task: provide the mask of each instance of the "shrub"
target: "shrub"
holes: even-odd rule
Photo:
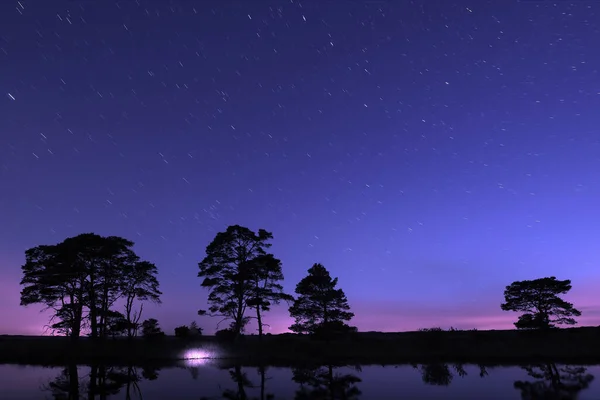
[[[164,333],[160,327],[157,320],[153,318],[143,321],[142,326],[142,337],[149,339],[155,339],[164,337]]]
[[[215,334],[216,339],[221,342],[233,342],[236,336],[235,332],[231,329],[227,328],[229,329],[226,329],[218,330]]]
[[[190,335],[190,329],[188,326],[184,325],[181,326],[177,327],[176,327],[174,331],[175,332],[175,336],[179,338],[188,338]]]
[[[196,322],[194,321],[190,324],[189,329],[189,335],[194,337],[203,335],[202,334],[202,328],[198,326]]]

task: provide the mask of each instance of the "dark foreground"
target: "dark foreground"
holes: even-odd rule
[[[596,379],[600,371],[599,366],[547,363],[502,366],[449,363],[425,363],[409,365],[372,365],[271,367],[267,365],[254,367],[236,365],[224,366],[215,365],[211,362],[199,363],[180,362],[179,365],[161,368],[149,366],[117,366],[106,364],[79,365],[71,364],[52,367],[0,365],[0,383],[2,398],[11,399],[53,398],[58,399],[142,399],[147,400],[180,399],[196,399],[200,400],[233,399],[273,400],[288,399],[321,400],[345,400],[396,399],[400,398],[436,400],[449,399],[528,400],[583,400],[600,398],[600,387]]]
[[[451,331],[384,333],[371,332],[359,333],[351,337],[327,343],[289,334],[265,336],[261,344],[257,336],[245,336],[234,344],[219,343],[214,337],[204,337],[192,341],[169,337],[155,340],[135,339],[110,339],[104,342],[95,342],[87,338],[81,338],[77,344],[73,344],[65,337],[0,336],[0,363],[54,364],[107,362],[116,365],[141,364],[149,363],[166,365],[183,358],[190,349],[201,349],[197,354],[228,360],[243,365],[286,365],[302,363],[365,364],[385,364],[444,361],[477,363],[488,362],[504,364],[528,362],[535,360],[549,360],[568,363],[600,363],[600,328],[587,327],[546,331]]]

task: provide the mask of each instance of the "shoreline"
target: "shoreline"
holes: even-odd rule
[[[237,343],[221,343],[213,336],[203,336],[193,339],[182,339],[169,336],[157,340],[117,338],[99,342],[83,337],[74,345],[67,337],[35,336],[0,336],[0,364],[56,365],[79,364],[145,365],[149,364],[174,365],[184,363],[186,351],[195,349],[210,359],[207,363],[253,366],[267,365],[274,366],[288,366],[302,364],[332,364],[390,365],[432,363],[448,363],[510,365],[538,362],[550,362],[588,364],[600,364],[600,327],[581,327],[546,331],[427,331],[390,333],[370,332],[360,332],[345,338],[327,343],[292,334],[270,335],[264,337],[261,344],[257,336],[243,336]]]

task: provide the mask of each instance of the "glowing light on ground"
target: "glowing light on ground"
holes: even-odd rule
[[[182,358],[184,359],[186,366],[191,367],[195,367],[208,364],[212,358],[216,358],[214,352],[208,350],[206,349],[197,348],[191,349],[186,350]]]

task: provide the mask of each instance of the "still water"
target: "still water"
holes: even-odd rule
[[[241,400],[294,399],[396,399],[400,398],[421,399],[548,399],[573,400],[600,399],[600,384],[593,378],[600,373],[600,366],[579,366],[548,363],[523,366],[494,366],[447,364],[427,364],[386,366],[374,365],[335,367],[323,366],[319,368],[244,367],[228,366],[207,362],[196,362],[161,368],[82,366],[49,367],[8,365],[0,365],[0,398],[5,399],[142,399],[237,399]]]

